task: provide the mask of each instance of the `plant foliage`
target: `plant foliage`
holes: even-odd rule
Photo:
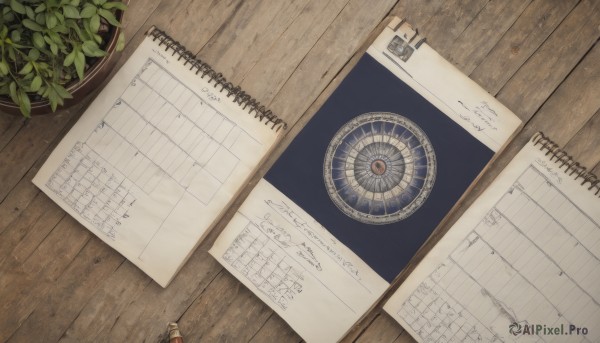
[[[119,1],[95,0],[0,0],[0,47],[1,51],[0,70],[0,96],[9,96],[15,104],[18,104],[23,115],[29,118],[31,111],[31,99],[39,98],[48,99],[53,111],[64,103],[64,99],[72,97],[66,88],[70,82],[83,79],[87,64],[92,60],[107,55],[103,47],[107,42],[110,26],[121,26],[116,16],[116,10],[126,10],[126,5]],[[123,49],[124,39],[122,32],[118,39],[117,50]]]

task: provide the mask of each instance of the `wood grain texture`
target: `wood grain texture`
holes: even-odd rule
[[[471,74],[470,77],[492,94],[496,94],[517,71],[545,41],[556,28],[577,4],[579,0],[565,0],[563,1],[533,1],[523,12],[498,43],[491,50],[486,58]]]
[[[576,135],[571,138],[564,148],[570,155],[577,156],[577,161],[590,170],[600,162],[600,141],[600,108],[581,129]]]
[[[167,322],[178,321],[187,342],[301,342],[300,338],[284,321],[210,257],[207,250],[260,177],[341,82],[385,24],[381,21],[389,14],[407,18],[443,56],[497,97],[528,123],[490,167],[445,224],[436,231],[408,267],[409,271],[504,167],[535,132],[541,129],[597,174],[600,170],[600,49],[597,42],[600,35],[600,3],[596,0],[535,1],[497,0],[381,0],[375,1],[347,0],[159,0],[132,0],[124,27],[129,42],[118,65],[132,53],[151,24],[165,30],[183,44],[288,121],[291,129],[214,229],[193,254],[169,287],[164,289],[80,225],[29,182],[53,148],[81,114],[88,101],[75,108],[52,115],[37,117],[26,123],[19,117],[0,114],[0,342],[111,342],[127,340],[137,342],[164,342]],[[353,329],[343,342],[415,342],[400,326],[380,309],[385,300],[397,286],[398,282]]]
[[[596,44],[585,56],[545,103],[531,120],[530,125],[540,131],[552,133],[552,140],[563,147],[569,140],[600,108],[600,68],[597,67],[600,60],[600,44]],[[600,26],[600,12],[595,25]]]
[[[311,0],[301,9],[299,14],[290,25],[270,47],[266,49],[261,57],[248,73],[241,85],[244,90],[256,96],[264,103],[270,103],[289,78],[296,70],[298,65],[314,46],[320,37],[347,4],[349,0],[333,0],[329,1],[317,0]],[[277,68],[272,67],[277,64]]]
[[[26,119],[18,116],[5,115],[1,115],[0,118],[0,150],[1,152],[4,148],[11,140],[16,134],[25,124]]]
[[[394,342],[404,331],[398,323],[383,311],[381,311],[368,326],[364,332],[354,341],[358,343],[381,342]]]
[[[286,342],[301,342],[302,340],[289,326],[284,320],[280,318],[277,314],[273,313],[264,325],[249,342],[252,343]]]
[[[317,42],[299,64],[295,71],[282,88],[270,106],[272,110],[279,114],[290,123],[296,122],[340,70],[374,28],[385,16],[396,1],[387,1],[368,2],[355,0],[348,3],[335,19],[324,34],[320,36]],[[358,17],[356,13],[362,13]]]
[[[600,35],[600,2],[593,0],[583,0],[565,19],[542,45],[524,64],[499,92],[496,97],[523,120],[527,121],[539,108],[577,64],[582,57],[598,39]]]

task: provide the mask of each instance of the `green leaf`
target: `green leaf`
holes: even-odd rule
[[[94,41],[98,44],[102,44],[103,40],[101,36],[97,34],[94,34],[93,37]]]
[[[48,29],[52,29],[58,24],[58,20],[57,18],[54,14],[50,13],[46,13],[45,16],[46,25]]]
[[[102,5],[107,1],[105,0],[92,0],[93,3],[98,6]]]
[[[0,30],[0,37],[3,41],[7,36],[8,34],[8,27],[4,25],[3,25],[1,29]]]
[[[71,0],[70,3],[73,6],[79,6],[80,4],[80,0]]]
[[[65,19],[64,15],[60,12],[56,12],[54,13],[57,18],[59,22],[64,24],[65,20]]]
[[[17,31],[19,30],[15,30],[11,32],[11,37],[12,41],[17,42],[19,42],[21,38],[21,32]]]
[[[24,75],[28,74],[32,71],[33,67],[33,66],[31,62],[27,62],[23,67],[18,73],[22,75]]]
[[[9,86],[9,94],[12,100],[15,104],[17,104],[19,103],[19,99],[17,93],[17,86],[15,81],[12,81]]]
[[[47,92],[47,97],[49,101],[53,112],[56,111],[58,105],[60,101],[62,101],[58,96],[55,91],[52,90],[52,87],[48,87]]]
[[[74,50],[66,56],[63,63],[63,66],[67,67],[71,65],[74,61],[76,56],[76,50]]]
[[[27,17],[33,20],[35,20],[35,13],[33,9],[29,6],[26,6],[25,9],[26,9],[26,13]]]
[[[81,18],[91,18],[97,12],[97,8],[93,5],[89,4],[85,4],[80,14]]]
[[[30,61],[36,61],[38,60],[40,56],[40,52],[39,50],[35,48],[31,48],[28,53],[28,57]]]
[[[90,24],[89,22],[90,29],[93,33],[97,33],[99,29],[100,25],[100,17],[98,14],[94,14],[90,19]]]
[[[116,18],[112,12],[102,8],[99,8],[98,10],[98,14],[103,17],[112,25],[118,27],[120,27],[120,23],[119,22]]]
[[[17,61],[16,56],[15,50],[13,46],[8,46],[8,55],[10,60],[15,62]]]
[[[59,84],[53,84],[53,86],[55,90],[60,97],[64,99],[71,99],[72,97],[72,96],[64,87]]]
[[[77,74],[80,80],[83,80],[84,74],[85,60],[85,56],[81,51],[77,50],[75,57],[74,62],[76,69]]]
[[[13,11],[20,14],[26,14],[25,6],[19,1],[15,0],[10,0],[10,6]]]
[[[97,43],[93,41],[84,41],[82,45],[82,49],[85,54],[86,55],[92,57],[101,57],[107,55],[105,54],[107,53],[100,49]]]
[[[19,94],[18,92],[19,98],[19,106],[22,114],[26,117],[30,117],[31,113],[31,105],[30,100],[27,94],[23,89],[19,89]]]
[[[36,22],[29,19],[23,19],[22,23],[23,25],[31,30],[36,31],[42,31],[43,29],[43,27],[41,25]]]
[[[51,51],[54,55],[58,55],[58,50],[59,52],[58,45],[54,43],[50,43],[50,49]]]
[[[9,67],[5,60],[1,60],[3,61],[0,61],[0,74],[4,76],[5,76],[9,74]]]
[[[80,18],[80,15],[78,10],[74,6],[66,5],[63,8],[63,13],[66,19],[67,18],[72,18],[76,19]]]
[[[127,5],[126,5],[122,2],[107,2],[101,6],[105,9],[111,9],[115,8],[123,11],[127,9]]]
[[[117,42],[116,47],[116,51],[121,51],[124,49],[125,45],[125,39],[124,32],[120,32]]]
[[[30,85],[30,90],[33,92],[37,92],[40,88],[42,84],[42,78],[38,75],[34,77]]]
[[[46,23],[45,16],[46,18],[45,13],[38,13],[36,16],[35,22],[42,26],[44,26]]]
[[[39,49],[43,49],[45,47],[45,43],[44,38],[41,33],[38,32],[34,32],[33,35],[33,43],[35,47]]]
[[[39,13],[44,11],[45,9],[46,11],[46,5],[44,3],[40,4],[40,5],[36,7],[35,12],[35,13]]]

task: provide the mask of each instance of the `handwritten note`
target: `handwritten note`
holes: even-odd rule
[[[588,190],[570,177],[530,142],[496,180],[431,251],[385,306],[386,310],[419,341],[453,342],[472,341],[490,342],[519,341],[560,341],[597,342],[600,338],[600,290],[597,286],[600,280],[600,203]]]
[[[283,318],[307,341],[334,341],[340,339],[373,304],[389,285],[369,268],[362,260],[340,243],[316,221],[265,180],[261,180],[213,246],[210,251],[225,267]]]
[[[91,231],[125,256],[160,284],[166,286],[191,252],[241,187],[275,140],[276,134],[220,93],[217,89],[188,69],[171,54],[159,49],[157,43],[147,38],[58,146],[33,181],[56,202]]]
[[[406,42],[398,42],[409,38],[397,32],[404,30],[399,19],[395,18],[368,49],[367,53],[443,112],[450,118],[493,151],[498,151],[521,123],[520,119],[496,99],[441,56],[426,43],[422,44],[416,49],[410,47],[401,49],[402,53],[393,53],[398,51],[397,47],[407,47]]]

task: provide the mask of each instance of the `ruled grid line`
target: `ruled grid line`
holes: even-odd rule
[[[315,275],[313,271],[309,270],[297,262],[294,257],[287,250],[282,248],[273,238],[263,232],[258,226],[242,213],[238,212],[241,215],[249,222],[239,235],[237,235],[233,242],[223,255],[223,259],[227,262],[234,268],[240,272],[264,293],[268,296],[280,307],[284,308],[264,290],[259,287],[259,284],[252,280],[251,276],[243,272],[239,265],[236,265],[235,262],[239,256],[245,255],[249,251],[255,250],[255,256],[262,252],[264,254],[263,248],[268,244],[269,251],[273,254],[279,253],[283,255],[282,260],[287,257],[287,264],[298,274],[308,273],[333,296],[350,311],[356,314],[356,311],[348,304],[344,301]],[[261,238],[265,242],[261,248],[252,247],[251,245],[244,246],[239,243],[245,238],[249,236],[254,240]],[[263,261],[256,264],[263,265],[268,261]],[[247,263],[256,262],[254,258]],[[293,297],[287,300],[293,300]]]
[[[157,226],[148,229],[146,247],[161,229],[169,216],[179,204],[185,194],[191,195],[198,203],[199,208],[210,205],[217,192],[241,164],[241,156],[249,149],[262,150],[262,144],[246,131],[227,118],[206,100],[219,101],[208,89],[203,89],[198,93],[193,91],[150,57],[84,141],[77,143],[48,180],[47,187],[65,201],[67,205],[82,215],[92,226],[111,240],[115,240],[129,217],[128,211],[140,197],[161,197],[155,193],[158,186],[169,187],[178,195],[169,205]],[[127,184],[128,207],[124,211],[115,209],[112,216],[95,216],[103,209],[108,209],[107,200],[103,193],[117,189],[123,183]],[[97,169],[106,174],[112,183],[108,185],[106,176],[99,180]],[[109,230],[105,228],[108,220],[116,221],[119,225],[111,225]],[[146,248],[138,254],[140,259]],[[88,182],[95,182],[92,188]],[[86,180],[82,186],[80,180]],[[82,163],[89,168],[81,167]],[[115,218],[116,213],[122,214]],[[112,185],[117,180],[118,185]]]
[[[600,226],[579,208],[532,164],[518,178],[486,215],[451,253],[408,297],[396,313],[418,336],[421,341],[451,342],[456,341],[511,341],[520,339],[508,333],[509,323],[542,324],[555,327],[565,323],[591,328],[600,320],[600,306],[597,301],[600,291],[596,285],[600,277],[600,264],[595,254],[600,248]],[[600,333],[591,331],[588,336],[530,336],[540,342],[558,341],[568,337],[584,342],[597,341]]]

